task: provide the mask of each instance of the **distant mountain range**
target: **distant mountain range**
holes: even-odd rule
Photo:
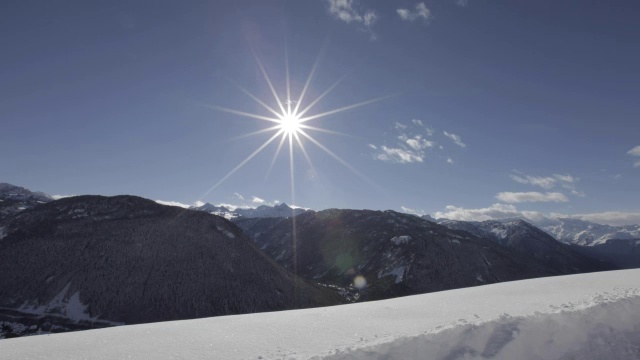
[[[511,224],[504,230],[505,236],[485,237],[491,230],[474,231],[453,229],[410,215],[392,211],[346,210],[330,209],[317,212],[311,211],[294,218],[240,218],[232,220],[256,242],[257,246],[285,268],[305,278],[340,287],[357,287],[357,277],[362,275],[368,286],[360,295],[362,299],[378,299],[536,277],[604,270],[616,268],[579,253],[556,241],[540,230],[524,222]]]
[[[538,227],[551,235],[559,241],[570,244],[591,246],[596,245],[603,244],[609,240],[618,239],[622,239],[626,240],[633,239],[640,239],[640,225],[613,226],[609,225],[604,225],[578,219],[562,218],[555,218],[532,222]]]
[[[207,203],[201,206],[193,206],[189,208],[193,210],[201,211],[231,219],[240,217],[249,218],[257,218],[290,217],[299,215],[308,211],[308,210],[301,208],[293,208],[284,203],[272,206],[264,205],[259,206],[256,208],[241,208],[239,207],[232,210],[228,207],[224,206],[217,206]]]

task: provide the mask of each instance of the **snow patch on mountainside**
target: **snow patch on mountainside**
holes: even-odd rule
[[[67,296],[71,283],[67,283],[67,285],[55,296],[48,303],[41,305],[36,301],[27,301],[20,307],[17,310],[24,313],[35,315],[53,315],[62,316],[73,321],[77,322],[85,320],[90,321],[95,319],[90,317],[87,310],[88,307],[80,301],[80,295],[78,291],[70,296]]]
[[[124,358],[147,359],[362,359],[532,359],[639,359],[640,353],[640,270],[624,270],[510,282],[393,299],[330,307],[116,327],[97,330],[0,340],[0,359],[105,359]]]
[[[401,236],[397,236],[392,238],[391,241],[396,245],[404,244],[408,244],[412,237],[405,235]]]

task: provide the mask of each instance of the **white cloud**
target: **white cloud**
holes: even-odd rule
[[[186,204],[174,201],[169,201],[155,200],[156,203],[163,205],[171,206],[175,206],[185,208],[189,208],[191,205]]]
[[[617,174],[612,177],[616,180],[618,180],[622,178],[622,175],[621,174]]]
[[[482,221],[506,218],[519,217],[524,217],[530,219],[543,219],[544,217],[543,213],[532,211],[520,211],[513,205],[497,203],[485,208],[471,209],[466,209],[462,207],[457,207],[452,205],[446,206],[445,211],[441,212],[436,212],[435,217],[438,218],[444,218],[463,221]]]
[[[639,160],[635,162],[633,166],[637,168],[640,168],[640,160]]]
[[[522,184],[526,184],[541,187],[545,189],[549,189],[553,188],[556,184],[556,179],[552,177],[541,177],[531,176],[525,175],[523,176],[512,174],[510,176],[512,180]]]
[[[64,198],[73,197],[78,195],[61,195],[57,194],[55,195],[51,195],[51,197],[55,200],[61,199]]]
[[[233,195],[237,198],[241,200],[245,200],[243,196],[240,194],[236,192]]]
[[[400,148],[390,148],[383,145],[380,148],[380,152],[374,155],[374,159],[384,161],[400,163],[402,164],[418,162],[423,162],[423,157],[419,154],[412,151]]]
[[[197,200],[199,201],[195,201],[193,205],[196,207],[200,207],[206,204],[204,203],[206,202],[201,201]]]
[[[407,9],[396,9],[397,13],[403,21],[404,20],[409,21],[413,21],[418,19],[422,19],[424,21],[428,20],[432,17],[431,12],[426,6],[423,2],[421,2],[416,4],[415,11],[411,11]]]
[[[522,211],[518,209],[513,205],[497,203],[485,208],[469,209],[450,205],[446,207],[444,212],[436,212],[435,218],[445,218],[453,220],[468,221],[481,221],[520,217],[535,221],[558,217],[561,218],[573,218],[602,224],[606,224],[614,226],[640,224],[640,212],[625,212],[613,211],[585,214],[576,214],[572,215],[557,213],[546,214],[538,211]]]
[[[412,119],[413,124],[416,125],[420,126],[424,126],[421,120],[417,119]]]
[[[565,202],[569,201],[567,197],[563,194],[558,192],[549,192],[545,193],[537,192],[501,192],[496,195],[496,197],[498,200],[509,203],[532,202]]]
[[[455,134],[444,131],[444,135],[449,138],[457,145],[464,148],[465,146],[466,148],[466,144],[463,143],[460,136]]]
[[[377,146],[373,144],[368,144],[368,146],[372,149],[376,150],[377,148]]]
[[[455,162],[450,158],[447,158],[447,163],[452,164]]]
[[[609,211],[607,212],[584,214],[579,214],[569,215],[556,213],[552,214],[553,217],[570,218],[593,222],[601,224],[606,224],[614,226],[640,224],[640,212],[629,212]]]
[[[256,196],[253,196],[251,201],[254,203],[260,203],[260,204],[265,202],[265,200]]]
[[[415,150],[421,150],[429,148],[434,146],[436,144],[432,141],[430,141],[423,139],[421,135],[417,135],[412,138],[404,140],[408,146]]]
[[[638,146],[636,146],[627,152],[627,154],[634,156],[640,156],[640,145]]]
[[[466,7],[468,4],[468,0],[455,0],[456,5],[460,7]]]
[[[403,206],[401,206],[401,211],[405,213],[411,214],[419,216],[425,215],[426,213],[425,211],[421,210],[414,209]]]
[[[379,18],[376,12],[372,10],[360,11],[357,8],[357,0],[328,0],[329,6],[329,13],[336,18],[349,24],[352,23],[360,24],[364,27],[360,29],[370,34],[371,40],[375,40],[376,36],[372,29],[373,26]]]
[[[397,122],[395,124],[395,129],[398,130],[405,130],[407,127],[407,125]]]

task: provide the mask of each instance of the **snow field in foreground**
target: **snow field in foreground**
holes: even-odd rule
[[[288,359],[553,359],[640,359],[640,270],[616,271],[517,281],[365,303],[310,309],[125,326],[71,333],[37,336],[0,341],[0,359]]]

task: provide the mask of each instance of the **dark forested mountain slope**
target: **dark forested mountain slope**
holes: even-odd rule
[[[153,201],[131,196],[102,197],[98,196],[80,196],[55,201],[23,211],[1,222],[0,251],[0,308],[13,314],[58,317],[75,321],[92,321],[96,319],[120,323],[137,323],[339,304],[341,300],[335,292],[309,283],[286,271],[265,255],[231,222],[210,214],[157,204]]]
[[[584,254],[593,258],[599,259],[603,262],[614,264],[620,268],[640,268],[640,239],[610,239],[602,243],[601,243],[590,246],[570,245],[576,251]]]
[[[567,268],[550,266],[531,256],[466,232],[454,230],[414,216],[391,211],[347,210],[330,209],[318,212],[307,212],[295,218],[295,238],[292,234],[293,219],[235,219],[236,223],[253,239],[260,248],[285,267],[308,279],[314,279],[320,282],[344,286],[350,285],[358,274],[368,281],[364,297],[372,299],[427,292],[513,280],[544,276],[573,273],[592,270],[588,268]]]

